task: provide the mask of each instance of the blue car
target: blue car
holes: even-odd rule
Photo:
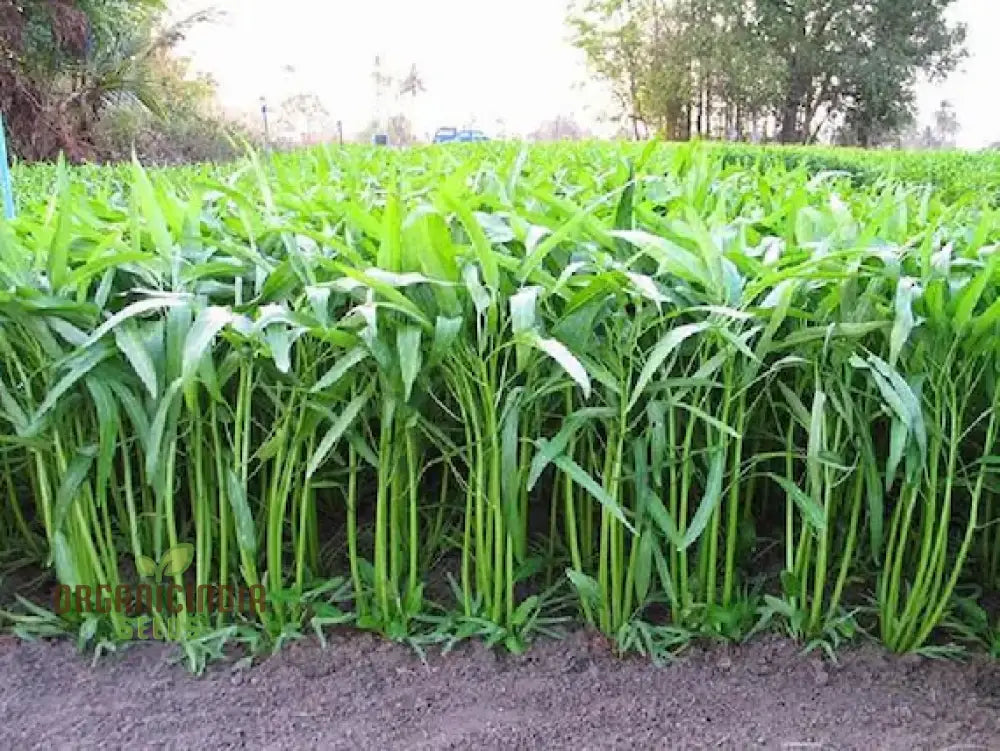
[[[476,130],[461,130],[451,127],[442,127],[437,130],[433,139],[433,143],[466,142],[477,142],[488,141],[489,139],[482,131]]]
[[[458,129],[451,127],[442,127],[437,130],[433,138],[433,142],[434,144],[450,142],[456,140]]]

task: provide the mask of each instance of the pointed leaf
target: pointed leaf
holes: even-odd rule
[[[706,322],[682,325],[669,331],[657,344],[651,352],[641,372],[633,389],[632,397],[627,408],[632,409],[641,396],[646,387],[671,353],[687,339],[709,328],[710,324]]]
[[[160,561],[159,567],[161,571],[162,576],[169,577],[180,575],[190,566],[194,558],[195,551],[193,545],[189,543],[180,543],[166,551]]]
[[[692,520],[685,532],[679,550],[684,551],[694,543],[700,537],[720,503],[722,495],[722,486],[725,452],[716,448],[710,460],[708,475],[703,496]]]
[[[154,576],[156,571],[156,564],[153,559],[144,555],[139,555],[136,559],[135,563],[137,572],[142,578],[150,578]]]

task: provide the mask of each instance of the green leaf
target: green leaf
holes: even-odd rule
[[[826,515],[825,510],[795,484],[785,477],[772,473],[766,473],[766,475],[780,485],[787,495],[796,505],[810,526],[818,535],[826,532]]]
[[[522,487],[521,476],[519,433],[518,429],[520,413],[520,398],[522,391],[520,387],[511,391],[503,408],[500,440],[501,452],[501,495],[506,522],[510,529],[520,529],[523,524],[520,518],[520,492]],[[518,562],[523,561],[526,553],[522,535],[515,535],[514,544],[515,556]]]
[[[804,428],[808,428],[811,421],[810,413],[806,409],[799,396],[790,389],[782,382],[778,380],[777,385],[784,396],[792,414],[800,425]]]
[[[420,324],[422,328],[430,333],[433,331],[433,326],[424,313],[410,300],[391,285],[372,276],[340,263],[334,263],[334,268],[345,276],[361,283],[380,295],[391,304],[393,308],[407,315]]]
[[[223,329],[233,318],[232,312],[225,308],[217,306],[210,306],[199,312],[187,334],[184,344],[182,359],[181,379],[187,384],[197,370],[200,362],[209,348],[217,333]]]
[[[685,545],[683,537],[680,533],[672,516],[658,495],[650,491],[647,496],[645,503],[645,508],[648,515],[675,548],[679,550],[684,549]]]
[[[600,587],[597,581],[591,577],[579,571],[571,569],[567,569],[566,574],[581,599],[582,600],[595,607],[600,605],[601,601]]]
[[[401,215],[400,202],[396,189],[391,189],[387,197],[381,229],[381,240],[377,260],[378,266],[386,270],[394,272],[399,271],[402,266],[401,229]]]
[[[689,338],[709,328],[710,324],[705,322],[694,324],[686,324],[673,329],[663,336],[650,353],[633,389],[632,395],[628,406],[629,412],[634,407],[649,383],[672,352]]]
[[[155,575],[157,567],[155,561],[151,558],[140,554],[135,561],[137,573],[144,578],[150,578]]]
[[[827,397],[825,393],[818,389],[814,393],[810,422],[809,434],[807,442],[807,459],[812,490],[818,504],[821,485],[820,474],[821,465],[819,460],[821,452],[825,449],[825,405]]]
[[[404,389],[404,401],[409,401],[413,385],[420,371],[422,359],[421,342],[421,331],[418,327],[410,325],[397,330],[397,338],[396,342],[400,368]]]
[[[709,463],[708,475],[703,495],[695,514],[682,539],[682,543],[678,550],[683,551],[690,547],[700,537],[720,503],[722,495],[722,484],[725,460],[725,452],[717,448],[712,453]]]
[[[139,212],[138,216],[144,219],[158,252],[165,258],[169,258],[175,247],[159,200],[147,173],[140,164],[133,153],[133,195],[137,200]]]
[[[114,333],[117,347],[126,358],[152,398],[156,398],[158,394],[158,385],[156,369],[151,356],[139,334],[138,328],[132,320],[115,329]]]
[[[635,535],[637,531],[627,520],[622,509],[615,499],[575,462],[564,455],[553,458],[553,463],[578,485],[595,498],[605,509]]]
[[[449,353],[453,344],[461,332],[464,321],[461,317],[448,317],[438,316],[435,323],[435,330],[431,353],[431,359],[438,362]]]
[[[671,274],[692,283],[704,284],[707,282],[707,272],[701,259],[681,246],[667,239],[642,230],[612,230],[609,234],[633,245],[659,264],[659,274]]]
[[[73,548],[62,531],[56,528],[53,535],[53,558],[59,583],[69,586],[73,590],[83,582],[80,575]]]
[[[257,540],[254,519],[247,500],[245,490],[234,471],[230,468],[227,472],[227,494],[234,517],[237,540],[242,556],[249,560],[253,560],[257,553]]]
[[[366,392],[352,399],[327,431],[316,448],[306,467],[306,478],[308,479],[312,477],[326,458],[332,448],[352,425],[361,410],[370,397],[371,391]]]
[[[163,457],[162,454],[165,441],[167,446],[172,446],[176,425],[178,403],[177,398],[182,384],[180,380],[175,380],[169,387],[160,401],[150,427],[146,453],[146,473],[149,478],[157,478]]]
[[[110,478],[114,456],[118,448],[118,438],[121,427],[117,402],[109,386],[105,381],[94,376],[89,376],[85,382],[97,415],[98,448],[95,493],[99,503],[103,502],[104,494]]]
[[[579,360],[560,342],[554,339],[542,337],[535,332],[530,332],[526,335],[528,343],[545,353],[559,364],[563,369],[581,388],[585,398],[589,398],[591,393],[591,383],[588,373]]]
[[[179,294],[169,295],[162,293],[129,305],[117,313],[108,318],[103,324],[93,331],[86,341],[81,345],[81,349],[89,348],[124,322],[148,312],[164,308],[170,308],[189,305],[191,300],[188,296]]]
[[[563,420],[563,424],[558,433],[550,440],[540,438],[537,442],[537,450],[530,466],[527,486],[529,491],[534,488],[546,467],[552,462],[555,457],[563,453],[570,441],[583,426],[586,421],[593,419],[609,419],[616,416],[614,409],[603,407],[594,407],[577,410]]]
[[[894,407],[901,409],[900,415],[906,422],[908,427],[914,434],[921,458],[926,455],[927,447],[927,435],[920,403],[913,391],[897,370],[875,355],[870,355],[869,360],[875,370],[888,380],[892,388],[888,389],[882,388],[880,383],[880,389]]]
[[[639,536],[638,545],[638,552],[636,560],[635,579],[635,585],[637,598],[640,605],[646,602],[650,589],[653,560],[653,549],[654,543],[653,536],[649,534],[644,534]]]
[[[53,519],[53,530],[58,531],[62,529],[71,507],[88,476],[97,454],[97,446],[88,446],[76,451],[68,466],[56,495]]]
[[[994,254],[989,259],[985,267],[962,291],[958,297],[953,318],[955,333],[964,333],[972,320],[974,311],[988,285],[995,280],[997,265],[1000,261],[1000,256]],[[890,358],[890,363],[894,362]]]
[[[2,407],[4,412],[4,417],[12,423],[16,432],[20,436],[26,435],[28,429],[29,423],[27,415],[19,404],[13,397],[7,388],[2,379],[0,379],[0,407]]]
[[[512,625],[515,627],[520,627],[524,625],[537,608],[539,600],[538,595],[532,595],[522,601],[514,611],[511,618]]]
[[[46,394],[45,398],[35,413],[29,426],[28,433],[33,436],[40,430],[42,418],[56,405],[61,397],[74,386],[96,366],[111,356],[113,352],[110,348],[97,346],[84,350],[79,356],[73,357],[70,361],[70,366],[67,371]]]
[[[316,383],[309,391],[314,394],[325,391],[334,385],[353,368],[359,364],[368,357],[368,350],[362,346],[358,346],[344,354]]]
[[[166,577],[178,576],[184,572],[190,566],[194,559],[195,550],[193,545],[189,543],[179,543],[166,551],[159,562],[158,568],[161,576]]]
[[[905,277],[898,284],[895,305],[896,314],[890,337],[890,350],[889,365],[895,367],[902,349],[908,340],[913,329],[916,324],[912,308],[913,301],[919,291],[914,280]]]
[[[51,237],[47,255],[47,268],[53,291],[60,291],[69,272],[68,252],[72,238],[72,222],[75,207],[71,203],[70,185],[68,173],[64,158],[60,155],[57,165],[54,196],[56,215],[56,227]]]
[[[536,285],[522,289],[510,298],[511,322],[512,333],[516,336],[534,329],[536,324],[535,319],[536,308],[538,296],[541,290]]]
[[[909,434],[905,423],[899,419],[892,419],[890,427],[890,446],[886,461],[885,478],[885,487],[886,491],[891,489],[904,454],[906,444]]]
[[[719,431],[733,438],[739,438],[740,434],[737,430],[714,417],[695,405],[679,401],[671,400],[672,405],[690,412]]]
[[[493,293],[499,291],[500,283],[499,266],[490,242],[467,204],[447,187],[440,190],[440,197],[448,209],[455,213],[469,237],[473,247],[487,287]]]

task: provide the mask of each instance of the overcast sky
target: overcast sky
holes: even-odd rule
[[[227,110],[252,111],[263,94],[274,104],[294,93],[316,93],[349,134],[363,127],[374,112],[373,61],[380,55],[386,72],[402,77],[415,62],[428,88],[409,112],[420,132],[433,131],[438,125],[468,125],[472,119],[487,131],[495,130],[500,117],[509,132],[524,133],[560,113],[590,124],[605,104],[599,88],[589,83],[581,55],[569,44],[564,19],[567,0],[295,0],[174,0],[178,12],[212,5],[227,11],[224,20],[195,30],[184,44],[183,53],[192,57],[196,68],[212,74],[219,83],[219,97]],[[945,97],[956,106],[961,126],[960,145],[978,147],[1000,139],[1000,107],[996,95],[1000,73],[1000,0],[958,0],[952,14],[969,25],[970,60],[944,85],[920,87],[921,116],[926,119]]]

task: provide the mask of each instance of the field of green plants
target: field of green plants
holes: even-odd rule
[[[49,597],[22,598],[5,615],[25,637],[71,632],[84,647],[113,648],[135,611],[100,605],[120,585],[265,587],[267,607],[238,614],[159,610],[150,616],[180,640],[192,667],[238,642],[257,652],[343,623],[422,646],[475,638],[519,652],[533,637],[588,623],[628,650],[662,658],[698,637],[738,640],[768,628],[829,651],[867,633],[895,652],[951,653],[962,647],[1000,651],[989,603],[1000,576],[1000,340],[1000,158],[965,154],[919,155],[694,145],[608,144],[490,144],[405,150],[323,149],[186,169],[18,167],[19,217],[0,226],[0,545],[8,566],[29,563],[94,596],[57,617]],[[187,550],[191,565],[156,565]]]

